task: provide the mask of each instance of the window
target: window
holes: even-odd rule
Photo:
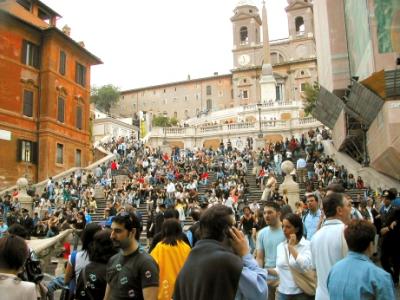
[[[295,20],[296,34],[299,35],[303,35],[305,31],[304,25],[304,21],[303,17],[297,17]]]
[[[65,52],[61,50],[60,53],[59,69],[59,73],[63,75],[65,75],[66,69],[66,56]]]
[[[75,156],[75,167],[81,167],[81,151],[80,149],[76,149]]]
[[[86,82],[86,67],[80,64],[81,63],[76,63],[76,70],[75,77],[75,81],[82,86],[85,86]]]
[[[206,95],[212,95],[212,87],[211,86],[207,86],[206,89]]]
[[[37,158],[37,143],[31,141],[23,140],[18,140],[17,143],[17,160],[25,162],[36,163],[37,161],[36,156]]]
[[[305,91],[306,83],[301,83],[300,90],[302,92],[304,92]]]
[[[24,90],[24,93],[23,113],[25,116],[32,117],[33,115],[33,92],[28,90]]]
[[[173,113],[175,120],[177,117],[177,112],[175,110],[174,115]]]
[[[208,99],[206,103],[207,110],[210,111],[212,110],[212,100],[210,99]]]
[[[282,84],[277,84],[276,87],[276,101],[282,101],[283,99],[282,88]]]
[[[271,52],[271,64],[273,65],[279,63],[281,63],[285,62],[285,58],[280,53],[276,52]]]
[[[63,164],[63,148],[64,148],[63,144],[58,144],[57,142],[56,157],[56,163],[59,164]]]
[[[64,117],[65,101],[65,99],[61,97],[59,97],[58,100],[57,118],[58,121],[64,123],[65,118]]]
[[[244,90],[242,96],[243,94],[243,99],[248,99],[248,90]]]
[[[189,116],[188,110],[185,110],[184,113],[186,118],[190,117]]]
[[[23,41],[21,59],[22,59],[22,63],[33,67],[39,69],[39,46],[36,45],[28,41],[24,40]]]
[[[248,44],[248,31],[247,27],[244,26],[240,28],[240,43],[241,45],[245,45]]]
[[[83,114],[81,105],[80,107],[79,105],[76,109],[76,126],[78,129],[82,129],[82,116]]]

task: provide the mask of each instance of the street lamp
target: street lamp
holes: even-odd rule
[[[257,106],[259,114],[259,131],[258,138],[262,138],[263,136],[262,130],[261,127],[261,109],[262,105],[261,103],[257,103]]]
[[[167,138],[166,140],[167,129],[166,131],[167,127],[165,125],[164,128],[164,136],[162,144],[165,145],[167,145]]]

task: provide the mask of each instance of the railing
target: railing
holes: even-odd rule
[[[74,167],[67,170],[56,175],[52,176],[52,179],[56,181],[60,180],[66,177],[68,177],[75,172],[79,171],[80,170],[92,171],[100,164],[107,163],[114,159],[115,159],[115,155],[108,152],[109,154],[105,157],[97,161],[86,167]],[[38,192],[42,192],[47,185],[48,179],[46,179],[42,181],[32,185],[35,189]],[[19,188],[17,187],[19,186],[15,185],[0,191],[0,196],[2,196],[7,193],[11,193],[13,190]],[[105,151],[104,149],[101,150]]]
[[[268,101],[270,102],[263,103],[261,104],[261,108],[262,110],[266,108],[279,108],[291,106],[296,107],[301,106],[301,101]],[[249,105],[243,106],[243,111],[245,112],[254,111],[258,110],[258,105],[256,104],[253,104]]]
[[[246,122],[242,123],[233,123],[225,124],[207,125],[196,127],[171,127],[167,128],[153,127],[153,131],[151,133],[151,137],[157,138],[180,137],[178,138],[200,136],[208,136],[216,134],[220,134],[228,132],[233,134],[238,133],[242,134],[247,133],[252,134],[258,132],[260,128],[260,124],[257,122]],[[306,128],[314,128],[322,124],[314,118],[304,118],[302,119],[280,120],[270,120],[261,122],[261,129],[264,131],[287,131]]]

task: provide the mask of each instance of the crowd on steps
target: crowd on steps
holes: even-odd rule
[[[361,177],[357,178],[324,153],[322,140],[329,139],[329,130],[319,128],[285,140],[266,143],[262,149],[255,149],[251,139],[244,138],[245,144],[239,150],[229,141],[220,143],[217,149],[208,148],[182,149],[175,147],[168,151],[150,147],[133,138],[119,137],[101,145],[116,156],[113,161],[99,165],[91,171],[77,171],[59,181],[49,178],[46,188],[41,192],[30,191],[33,198],[32,215],[18,203],[18,191],[4,196],[0,201],[0,292],[9,299],[54,299],[55,291],[60,289],[62,299],[370,299],[394,299],[400,271],[400,200],[396,190],[372,191]],[[70,244],[65,245],[65,273],[44,284],[40,263],[23,239],[52,237],[69,227],[75,230]],[[294,206],[288,201],[288,191],[279,188],[284,175],[280,165],[288,159],[296,166],[292,175],[302,191]],[[9,288],[15,286],[22,269],[23,273],[20,298]]]

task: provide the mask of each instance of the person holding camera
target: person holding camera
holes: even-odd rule
[[[174,300],[187,299],[197,300],[204,299],[210,300],[215,299],[225,299],[229,300],[238,299],[266,299],[268,291],[267,282],[267,275],[266,271],[259,267],[255,259],[251,256],[249,246],[244,234],[235,227],[235,219],[232,209],[223,205],[217,204],[205,210],[200,219],[200,230],[201,240],[197,241],[195,246],[190,253],[176,280],[174,296]]]

